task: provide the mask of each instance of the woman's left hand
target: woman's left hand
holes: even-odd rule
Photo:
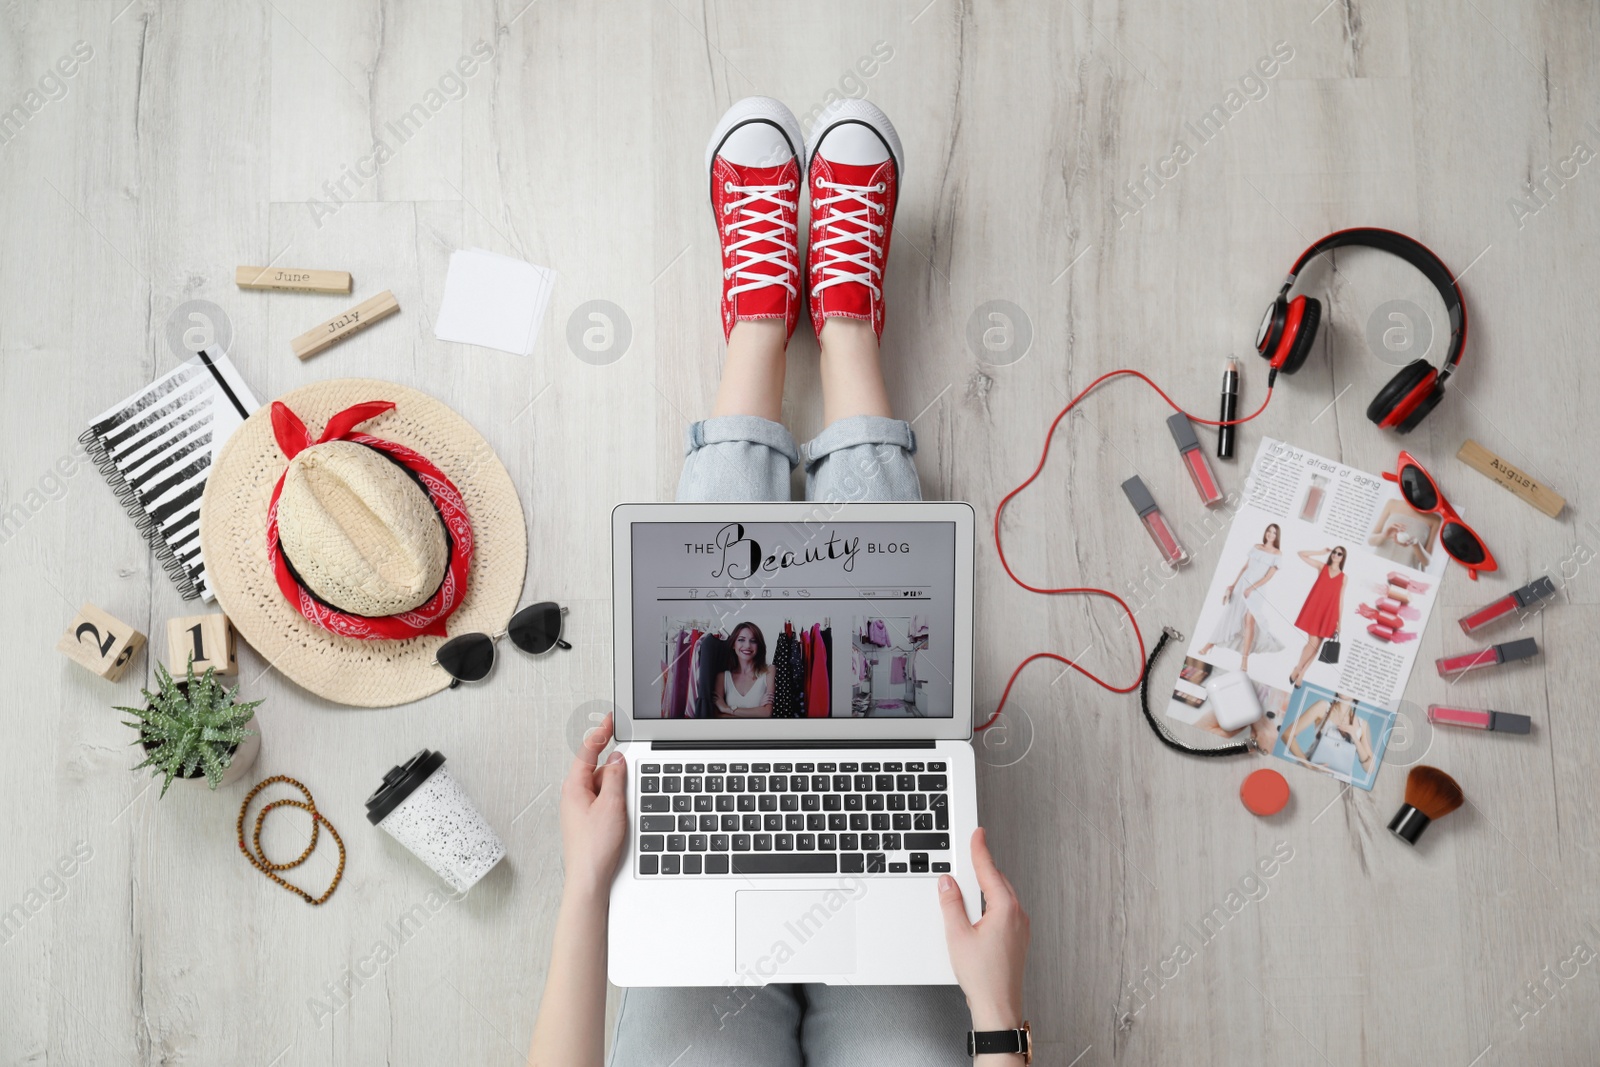
[[[627,770],[622,752],[614,752],[603,765],[597,761],[613,734],[613,718],[609,716],[598,726],[588,732],[563,784],[560,809],[566,891],[604,899],[626,842],[628,827],[626,799]]]

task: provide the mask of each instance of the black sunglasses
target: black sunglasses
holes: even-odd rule
[[[488,675],[495,661],[495,646],[500,636],[509,636],[515,646],[531,655],[541,655],[556,647],[571,650],[571,644],[562,638],[563,621],[568,609],[553,602],[540,602],[518,611],[510,620],[505,631],[494,635],[479,632],[460,635],[449,640],[439,647],[436,654],[437,664],[452,676],[451,689],[463,682],[478,682]]]

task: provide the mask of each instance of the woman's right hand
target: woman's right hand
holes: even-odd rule
[[[1231,584],[1225,590],[1222,600],[1223,604],[1227,604],[1231,599],[1233,595],[1235,586]]]
[[[613,716],[609,716],[586,734],[562,787],[560,810],[566,890],[585,899],[603,900],[609,892],[610,883],[625,846],[628,832],[627,803],[627,772],[623,753],[615,750],[603,765],[598,758],[613,736]]]
[[[953,878],[944,874],[939,880],[939,897],[945,920],[946,938],[952,965],[969,1006],[975,1031],[1019,1028],[1022,1024],[1022,985],[1031,923],[1008,880],[999,872],[987,847],[985,830],[975,830],[971,842],[971,857],[986,909],[976,925],[968,922],[960,888]]]

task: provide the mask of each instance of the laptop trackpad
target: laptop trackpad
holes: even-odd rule
[[[801,891],[741,891],[736,894],[736,970],[764,977],[792,974],[848,974],[856,971],[856,923],[854,899],[839,890]]]

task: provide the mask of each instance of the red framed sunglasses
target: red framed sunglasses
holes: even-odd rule
[[[1467,569],[1471,579],[1476,581],[1480,571],[1488,572],[1498,570],[1497,563],[1485,544],[1472,528],[1465,524],[1444,497],[1433,478],[1408,451],[1399,452],[1396,472],[1382,474],[1385,479],[1397,483],[1407,504],[1420,513],[1436,514],[1443,520],[1440,532],[1440,544],[1448,555]]]

